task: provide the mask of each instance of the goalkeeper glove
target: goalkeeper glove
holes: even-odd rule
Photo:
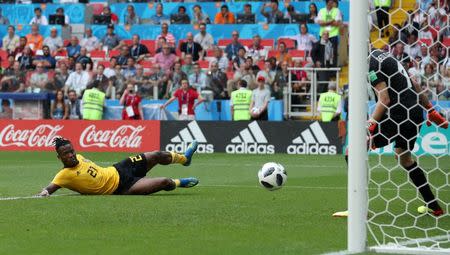
[[[427,123],[426,121],[427,126],[431,126],[431,122],[433,122],[440,127],[447,129],[448,127],[448,121],[436,111],[430,103],[426,107],[428,111],[427,118]]]
[[[367,122],[368,139],[367,142],[368,147],[372,149],[373,150],[377,148],[373,142],[373,138],[376,134],[378,131],[378,125],[376,121],[372,119]]]

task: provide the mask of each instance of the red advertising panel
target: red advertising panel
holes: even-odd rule
[[[18,120],[6,121],[0,121],[0,150],[5,151],[5,150],[16,151],[50,150],[54,149],[52,142],[55,137],[60,136],[70,139],[76,150],[82,151],[119,152],[141,152],[159,150],[160,144],[160,121],[85,121],[69,120],[65,121],[47,120]]]

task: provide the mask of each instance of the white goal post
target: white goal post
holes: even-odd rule
[[[387,158],[378,153],[376,166],[370,165],[369,154],[366,149],[366,125],[368,109],[367,77],[368,71],[368,49],[370,42],[370,35],[368,18],[369,10],[368,0],[350,0],[349,39],[349,95],[348,150],[348,209],[347,252],[352,254],[370,251],[379,253],[402,254],[450,254],[450,234],[449,211],[450,177],[448,166],[444,166],[438,162],[444,157],[431,155],[432,160],[437,160],[431,172],[439,168],[440,178],[444,179],[440,184],[430,185],[436,192],[436,198],[443,203],[444,215],[438,218],[430,215],[418,215],[415,206],[423,201],[417,190],[408,180],[407,170],[401,173],[399,164],[394,165],[382,162]],[[386,173],[386,179],[377,183],[372,175],[379,175],[379,168],[384,169]],[[381,197],[378,202],[379,209],[373,209],[374,200],[370,191]],[[381,194],[385,190],[390,190],[395,198],[384,198]],[[403,176],[401,185],[396,182],[397,174]],[[386,222],[374,220],[374,214],[383,218]],[[413,155],[420,164],[422,160],[420,155]],[[404,194],[414,194],[413,198],[403,198]],[[400,226],[396,224],[407,217]],[[425,169],[425,175],[429,177],[430,173]],[[449,156],[448,148],[444,158]],[[404,206],[397,206],[399,200]],[[401,7],[401,0],[391,0],[399,2]],[[450,139],[447,145],[450,149]],[[407,208],[401,212],[402,207]],[[436,132],[440,132],[436,126]],[[446,24],[450,26],[450,21]],[[375,188],[371,186],[375,184]],[[374,227],[378,232],[374,231]]]

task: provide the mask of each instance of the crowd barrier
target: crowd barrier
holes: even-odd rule
[[[255,121],[227,122],[203,121],[84,121],[70,120],[66,121],[46,120],[37,121],[31,120],[14,120],[12,121],[0,121],[0,151],[49,151],[54,150],[52,142],[55,137],[62,136],[71,140],[76,150],[83,151],[116,152],[142,152],[156,150],[165,150],[183,152],[194,139],[199,142],[198,153],[207,153],[220,152],[232,154],[272,154],[276,153],[303,154],[334,155],[342,152],[338,136],[338,129],[336,123],[302,122],[259,122]]]
[[[53,4],[2,4],[3,15],[7,17],[12,24],[28,24],[34,15],[34,8],[41,7],[43,11],[43,15],[48,16],[56,13],[56,9],[60,7],[64,7],[65,14],[69,16],[71,24],[85,24],[85,13],[86,5],[82,4],[59,4],[55,3]],[[192,7],[197,4],[201,5],[203,10],[213,21],[215,16],[219,11],[223,3],[217,2],[169,3],[164,3],[164,13],[168,15],[177,13],[178,7],[182,5],[186,7],[188,14],[192,17],[193,12]],[[252,5],[252,9],[256,16],[256,22],[264,22],[267,20],[260,13],[261,6],[265,2],[226,2],[231,12],[238,13],[243,12],[243,6],[248,3]],[[149,19],[156,11],[156,3],[134,3],[136,13],[143,19]],[[127,3],[121,3],[117,4],[111,4],[111,11],[119,16],[119,21],[123,22],[126,12]],[[309,1],[303,1],[299,2],[291,2],[297,12],[304,13],[309,13]],[[343,15],[343,20],[348,22],[349,16],[349,1],[341,1],[338,6]],[[324,1],[310,1],[315,3],[319,9],[325,6]],[[280,4],[280,9],[285,13],[286,8],[285,4]]]

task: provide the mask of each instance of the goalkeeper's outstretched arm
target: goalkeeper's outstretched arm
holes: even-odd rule
[[[39,196],[44,196],[42,197],[49,196],[53,193],[57,191],[57,190],[61,188],[61,187],[55,184],[51,183],[39,193]]]

